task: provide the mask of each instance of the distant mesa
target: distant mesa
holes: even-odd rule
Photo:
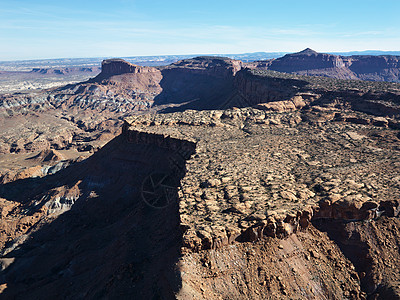
[[[201,56],[188,59],[184,59],[165,68],[167,69],[180,68],[184,68],[192,71],[199,71],[202,73],[206,73],[209,75],[224,78],[230,77],[234,75],[244,67],[244,63],[238,60],[235,60],[227,57],[211,56]]]
[[[81,73],[94,73],[100,71],[99,67],[68,67],[64,68],[33,68],[31,72],[29,73],[48,75],[64,75],[74,73],[74,74]]]
[[[276,71],[285,72],[295,72],[307,70],[321,69],[325,69],[339,67],[343,67],[344,65],[343,60],[338,56],[327,54],[319,53],[309,48],[304,50],[297,53],[289,54],[277,59],[273,60],[269,69]]]
[[[185,66],[194,64],[201,65],[207,64],[208,65],[228,65],[235,61],[239,62],[239,61],[232,59],[228,57],[216,56],[197,56],[199,57],[190,58],[181,60],[171,65],[181,66],[181,65]]]
[[[102,72],[105,76],[105,74],[112,75],[117,75],[125,73],[136,73],[136,72],[140,67],[136,65],[130,63],[122,59],[106,59],[108,60],[103,60],[102,65]]]
[[[291,73],[302,75],[317,76],[321,76],[339,79],[354,79],[376,81],[400,82],[400,56],[384,55],[377,56],[369,55],[365,55],[343,56],[324,53],[319,53],[309,48],[307,48],[299,52],[288,54],[279,58],[252,63],[251,68],[260,69],[266,69],[280,72]]]
[[[93,80],[97,81],[102,80],[110,77],[127,73],[143,73],[155,71],[155,69],[151,67],[144,67],[132,64],[122,59],[115,58],[113,59],[109,59],[103,60],[101,69],[102,69],[101,73]]]
[[[1,132],[0,152],[8,156],[0,165],[0,248],[1,299],[52,299],[64,295],[70,298],[89,298],[176,299],[214,299],[219,295],[227,299],[280,298],[365,299],[364,285],[371,289],[371,296],[398,286],[400,281],[398,244],[400,232],[400,173],[398,141],[400,125],[400,85],[343,80],[333,80],[246,68],[249,64],[228,58],[203,56],[179,61],[168,66],[152,67],[137,66],[121,59],[109,59],[102,62],[102,72],[96,79],[39,92],[0,95]],[[355,63],[362,74],[388,67],[389,57],[368,58],[335,56],[306,50],[262,63],[271,68],[309,74],[355,76]],[[347,243],[352,234],[351,246],[346,249],[337,246]],[[390,296],[381,298],[396,299],[400,291]],[[20,153],[17,161],[6,161]]]
[[[203,56],[195,57],[196,58],[185,59],[164,67],[151,67],[139,66],[128,62],[122,59],[116,58],[103,60],[102,65],[102,71],[93,81],[98,82],[111,77],[125,74],[129,74],[166,72],[169,70],[184,69],[196,73],[205,73],[219,77],[228,77],[242,69],[243,62],[225,57]]]
[[[63,70],[57,69],[41,68],[33,68],[31,72],[32,73],[49,74],[57,74],[61,75],[65,74]]]

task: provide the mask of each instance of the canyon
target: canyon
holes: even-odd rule
[[[22,299],[53,299],[62,296],[69,299],[400,299],[399,247],[400,179],[400,85],[392,82],[362,81],[360,74],[348,81],[344,71],[335,78],[324,76],[309,76],[317,69],[348,68],[337,58],[307,50],[268,62],[247,63],[225,57],[196,57],[159,67],[137,66],[120,59],[104,60],[100,74],[86,81],[46,90],[0,95],[0,212],[0,289],[2,297]],[[298,64],[291,62],[296,55],[305,60]],[[380,69],[374,73],[383,78]],[[315,58],[325,63],[312,63]]]

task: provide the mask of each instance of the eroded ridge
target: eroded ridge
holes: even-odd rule
[[[383,214],[395,217],[399,213],[400,177],[393,174],[399,174],[400,160],[397,132],[391,128],[366,124],[357,124],[337,119],[325,118],[324,125],[303,121],[304,115],[298,111],[287,113],[273,113],[251,108],[235,109],[221,111],[196,111],[159,115],[136,116],[125,119],[124,135],[147,136],[147,140],[170,141],[175,139],[191,142],[195,147],[195,153],[186,160],[185,175],[181,181],[178,195],[180,220],[183,231],[183,249],[193,251],[216,248],[237,241],[253,241],[264,236],[283,237],[309,225],[312,218],[333,218],[345,220],[358,220],[375,218]]]

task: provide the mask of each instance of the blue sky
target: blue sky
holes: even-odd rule
[[[0,60],[13,60],[68,57],[95,57],[182,54],[201,54],[259,52],[296,52],[308,47],[321,52],[364,50],[400,50],[400,1],[354,0],[341,1],[287,0],[268,1],[242,0],[203,0],[199,1],[161,0],[140,1],[136,0],[50,0],[0,0]]]

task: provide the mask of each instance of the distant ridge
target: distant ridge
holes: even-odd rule
[[[287,54],[287,55],[294,56],[300,56],[304,55],[309,56],[314,55],[318,55],[319,53],[309,48],[307,48],[299,52],[291,54]]]
[[[327,52],[330,54],[345,56],[366,55],[371,55],[376,56],[385,55],[400,56],[400,51],[390,51],[372,50],[366,50],[364,51],[359,51],[341,52]]]
[[[185,59],[201,56],[224,56],[245,62],[259,61],[279,58],[290,53],[288,52],[249,52],[251,53],[231,54],[209,54],[205,55],[200,53],[189,55],[165,55],[143,56],[134,56],[120,57],[123,59],[133,64],[145,66],[161,66],[166,65]],[[30,71],[34,68],[49,68],[74,67],[98,67],[104,59],[108,59],[113,57],[98,57],[96,58],[68,58],[46,59],[29,60],[9,61],[0,61],[0,71]],[[326,52],[330,54],[342,56],[365,55],[391,55],[400,56],[400,51],[365,50],[367,51],[335,52]],[[314,54],[319,53],[309,48],[297,53],[299,54],[305,51]]]
[[[325,53],[319,53],[309,48],[307,48],[299,52],[290,54],[276,59],[261,61],[256,64],[252,63],[252,67],[256,68],[272,70],[280,72],[293,73],[302,75],[319,76],[341,79],[355,79],[377,81],[400,82],[400,56],[388,55],[362,55],[344,56]]]

